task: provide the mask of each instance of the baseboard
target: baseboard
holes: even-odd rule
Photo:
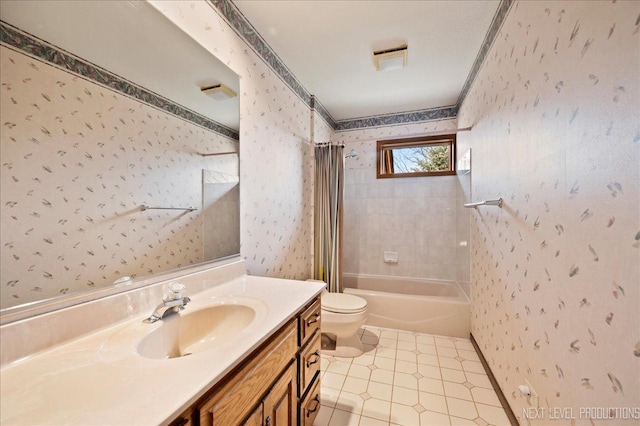
[[[486,373],[509,420],[512,426],[519,426],[519,423],[498,383],[480,349],[473,335],[474,334],[470,334],[470,340],[476,351],[478,355]]]

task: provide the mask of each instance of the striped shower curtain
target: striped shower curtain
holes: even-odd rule
[[[343,145],[322,144],[315,147],[315,202],[314,235],[314,250],[315,258],[314,271],[315,279],[326,281],[330,292],[341,292],[341,287],[340,283],[342,270],[341,263],[342,231],[342,212],[344,176],[344,162]]]

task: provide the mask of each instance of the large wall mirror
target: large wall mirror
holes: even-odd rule
[[[2,1],[0,12],[1,138],[1,221],[0,298],[3,317],[30,306],[51,304],[83,294],[104,293],[104,288],[133,288],[153,275],[239,254],[239,77],[145,1]]]

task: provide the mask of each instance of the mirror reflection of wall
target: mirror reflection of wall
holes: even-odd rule
[[[208,165],[211,169],[203,170],[203,248],[205,258],[214,259],[225,257],[239,253],[240,249],[239,176],[239,163],[237,154],[230,153],[215,157],[215,164]]]
[[[2,309],[105,287],[124,276],[141,277],[213,259],[203,249],[202,169],[216,170],[216,160],[201,154],[238,151],[239,98],[218,102],[199,92],[200,88],[220,82],[239,92],[238,77],[146,2],[29,2],[3,2],[1,27],[0,76],[2,83],[0,100],[1,144],[1,222],[0,297]],[[197,207],[198,211],[139,210],[141,205],[165,207]],[[239,233],[234,233],[228,247],[239,247]],[[90,60],[75,52],[74,48],[93,56]],[[227,206],[226,211],[238,216],[240,210]],[[217,220],[226,220],[222,212],[217,214]],[[84,37],[88,25],[92,37]],[[170,98],[180,92],[181,100]],[[162,32],[162,44],[156,38]]]

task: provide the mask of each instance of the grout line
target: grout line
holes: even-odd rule
[[[473,335],[474,334],[470,334],[470,340],[480,359],[480,361],[489,379],[500,402],[512,426],[519,426],[517,419],[509,404],[492,371],[489,366],[476,341]]]

